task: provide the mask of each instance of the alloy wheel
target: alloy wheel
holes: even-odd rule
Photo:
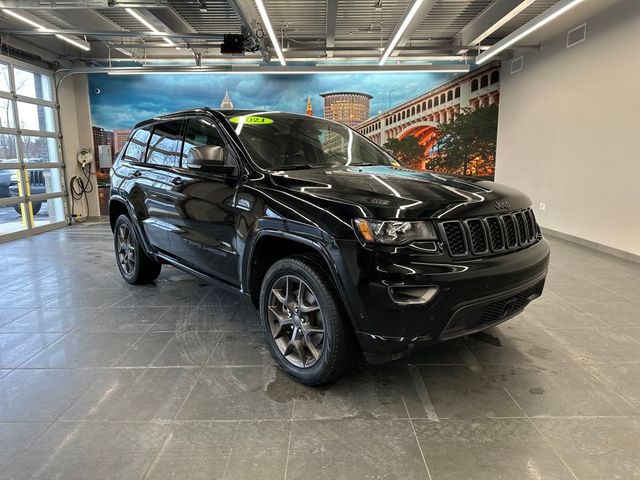
[[[312,366],[320,359],[324,346],[324,317],[316,296],[310,287],[300,278],[294,275],[286,275],[277,279],[272,286],[269,294],[268,313],[269,326],[277,347],[286,359],[292,364],[301,368],[308,368]]]
[[[118,228],[117,237],[117,247],[118,259],[122,269],[126,275],[131,275],[134,271],[136,261],[134,240],[132,231],[128,225],[123,224]]]

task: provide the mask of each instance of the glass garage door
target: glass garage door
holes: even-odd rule
[[[53,78],[48,72],[2,57],[0,61],[0,241],[20,236],[50,227],[64,224],[65,214],[64,186],[54,95]]]

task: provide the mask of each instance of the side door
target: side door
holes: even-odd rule
[[[145,216],[141,218],[143,227],[152,245],[162,251],[171,252],[171,237],[176,229],[175,222],[177,215],[175,204],[175,189],[180,186],[180,179],[175,169],[179,167],[184,121],[180,119],[154,124],[150,132],[150,137],[148,141],[144,163],[135,165],[136,169],[133,173],[137,177],[136,181],[144,208]]]
[[[185,264],[202,272],[235,285],[239,285],[238,265],[239,261],[236,226],[240,212],[235,203],[239,181],[240,166],[237,158],[224,138],[214,120],[205,116],[189,118],[186,126],[179,175],[183,183],[177,190],[176,204],[178,217],[175,225],[179,227],[173,237],[173,251]],[[206,145],[221,146],[224,150],[225,164],[235,166],[233,173],[224,173],[189,169],[187,161],[190,149]]]

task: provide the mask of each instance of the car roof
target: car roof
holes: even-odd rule
[[[207,107],[198,108],[183,110],[160,115],[137,123],[134,127],[135,129],[154,123],[165,120],[170,120],[176,117],[181,117],[187,115],[195,115],[205,113],[217,113],[228,118],[235,116],[239,116],[250,115],[255,113],[259,113],[263,114],[267,113],[285,113],[298,116],[305,117],[306,115],[289,112],[285,112],[257,109],[214,109]]]

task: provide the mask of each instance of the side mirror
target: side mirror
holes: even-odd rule
[[[223,146],[205,145],[204,146],[192,147],[189,151],[187,158],[187,168],[204,172],[221,173],[231,173],[234,169],[234,167],[229,165],[225,165],[224,160],[224,150]]]

